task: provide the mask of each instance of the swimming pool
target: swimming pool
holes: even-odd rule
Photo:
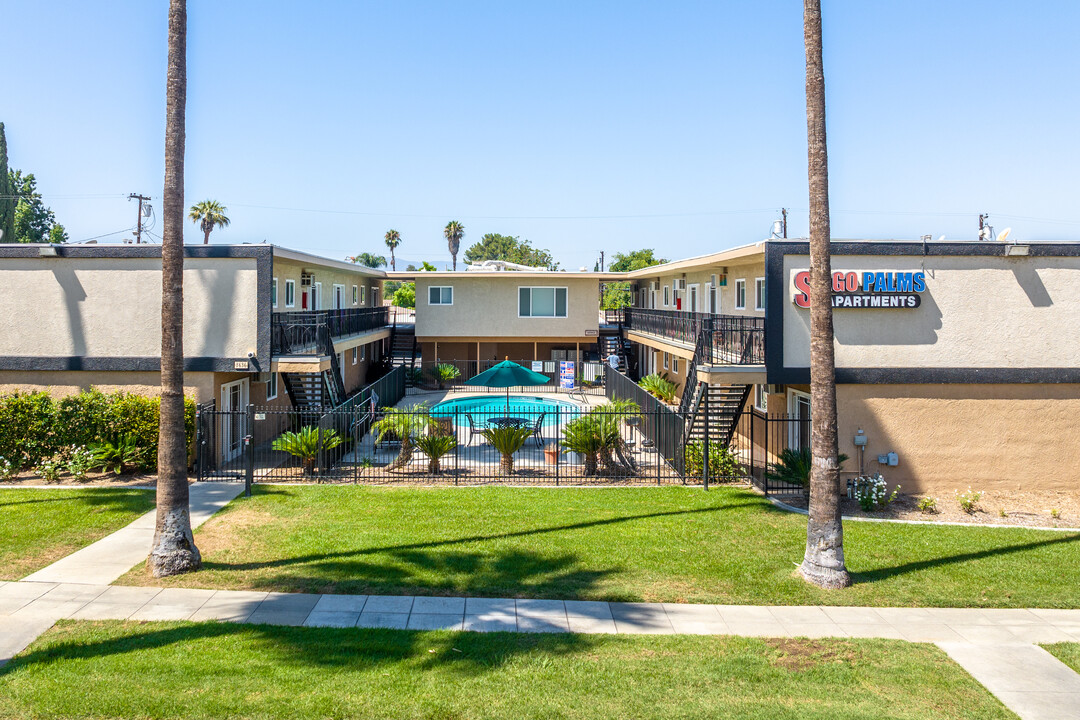
[[[578,405],[568,402],[554,399],[532,396],[510,395],[508,411],[506,396],[492,395],[457,398],[440,402],[431,408],[430,415],[434,417],[453,417],[457,414],[457,426],[468,426],[467,414],[471,414],[475,423],[486,426],[489,418],[496,417],[518,417],[528,420],[531,425],[541,413],[545,413],[543,426],[551,426],[557,422],[565,422],[579,416],[582,412]]]

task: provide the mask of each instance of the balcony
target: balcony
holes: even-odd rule
[[[625,312],[625,326],[628,331],[675,343],[690,349],[697,348],[699,336],[702,340],[700,362],[704,365],[760,365],[765,363],[764,322],[763,317],[721,315],[633,308],[627,308]]]
[[[333,341],[388,327],[388,307],[377,307],[293,312],[276,312],[272,314],[271,329],[271,351],[274,356],[293,355],[323,355]]]

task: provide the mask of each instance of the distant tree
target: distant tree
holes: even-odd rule
[[[346,260],[366,267],[375,268],[387,266],[387,259],[383,256],[361,251],[358,255],[347,257]]]
[[[415,307],[415,282],[406,282],[401,284],[399,288],[394,293],[392,297],[392,305],[405,308],[411,308]]]
[[[456,262],[461,240],[464,236],[465,227],[456,220],[451,220],[444,229],[444,235],[448,242],[448,247],[453,259],[453,270],[456,271]]]
[[[12,243],[16,241],[15,234],[15,218],[16,200],[9,175],[7,145],[4,124],[0,121],[0,242]]]
[[[641,269],[668,262],[668,260],[656,257],[652,249],[641,249],[625,253],[615,252],[613,261],[607,269],[613,272],[628,272]],[[632,296],[629,282],[613,282],[604,284],[601,305],[601,309],[618,309],[632,306]]]
[[[437,271],[437,267],[430,263],[426,261],[422,261],[421,268],[419,268],[419,271],[423,271],[430,272]]]
[[[465,252],[464,259],[466,263],[477,263],[486,260],[499,260],[537,267],[544,267],[554,270],[559,268],[549,251],[532,247],[528,240],[522,240],[515,236],[505,236],[493,233],[483,235],[481,241],[473,245]]]
[[[391,255],[391,268],[396,271],[396,264],[395,251],[402,241],[400,234],[397,230],[391,229],[385,233],[384,239],[386,246],[390,249]]]
[[[629,272],[668,262],[668,260],[656,257],[652,249],[633,250],[628,253],[615,252],[613,260],[607,270],[614,272]]]
[[[19,170],[9,170],[8,176],[10,195],[18,196],[13,219],[14,229],[12,238],[8,239],[5,231],[5,242],[31,243],[40,243],[51,242],[50,238],[59,238],[68,239],[63,227],[57,225],[53,211],[44,204],[36,186],[36,178],[33,173],[24,174]],[[57,231],[53,232],[53,227],[59,227]]]
[[[190,208],[189,217],[192,221],[199,224],[204,234],[204,244],[208,244],[210,234],[215,227],[228,227],[231,220],[225,215],[227,208],[215,200],[205,200],[194,205]]]

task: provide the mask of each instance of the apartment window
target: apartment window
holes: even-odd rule
[[[352,347],[352,364],[357,366],[358,362],[358,347]]]
[[[366,350],[367,346],[368,345],[363,345],[359,347],[360,351],[360,360],[365,362],[367,354]]]
[[[671,359],[671,369],[673,373],[678,373],[678,356],[672,354]]]
[[[665,352],[664,354],[663,352],[663,368],[666,370],[670,369],[669,368],[669,354]]]
[[[359,296],[358,286],[354,285],[352,287],[352,303],[354,306],[358,304]]]
[[[364,286],[360,288],[360,304],[366,304],[367,300],[366,293],[367,288]]]
[[[266,399],[271,400],[277,398],[278,392],[278,378],[277,373],[271,373],[266,384]]]
[[[755,385],[755,397],[754,406],[759,410],[763,412],[767,412],[767,398],[766,385]]]
[[[271,301],[272,307],[276,309],[278,306],[278,278],[272,278],[271,295]]]
[[[563,318],[567,317],[567,287],[519,287],[519,317],[558,317]]]
[[[745,279],[737,279],[735,282],[735,301],[736,309],[745,309],[746,305],[746,283]]]
[[[380,306],[379,297],[379,292],[380,288],[377,286],[371,286],[371,306],[376,307]]]
[[[295,280],[285,280],[285,306],[288,308],[294,307],[295,303]]]
[[[453,286],[433,286],[428,288],[428,305],[453,305]]]
[[[670,306],[670,288],[668,285],[664,285],[663,290],[663,305],[666,307]]]
[[[765,278],[756,278],[755,283],[755,309],[759,311],[765,310]]]

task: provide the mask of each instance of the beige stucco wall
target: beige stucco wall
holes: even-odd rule
[[[358,267],[355,271],[309,262],[303,262],[274,255],[272,277],[277,278],[278,284],[278,302],[275,311],[302,311],[302,293],[306,288],[301,287],[301,272],[306,270],[313,275],[313,282],[322,283],[321,309],[333,308],[333,288],[336,283],[344,286],[344,308],[373,307],[378,302],[381,306],[383,279],[373,276]],[[295,301],[292,307],[286,306],[285,287],[287,279],[295,282]],[[358,289],[358,302],[354,304],[352,300],[352,288],[355,284]],[[367,288],[361,302],[359,287]],[[308,311],[316,309],[309,303]],[[373,288],[379,292],[373,294]]]
[[[1080,367],[1080,258],[1050,257],[896,256],[834,256],[832,263],[834,271],[924,271],[927,284],[918,309],[837,309],[834,314],[837,368],[880,367]],[[793,274],[808,267],[806,256],[786,256],[784,266],[784,356],[787,367],[809,366],[809,311],[794,306]]]
[[[839,451],[851,456],[844,469],[857,470],[858,464],[853,438],[860,427],[868,435],[864,471],[881,473],[891,485],[899,483],[905,492],[936,495],[951,500],[955,490],[1023,490],[1036,491],[1080,489],[1076,451],[1077,419],[1080,415],[1080,384],[948,384],[920,385],[838,385]],[[893,467],[878,464],[876,455],[896,451],[900,463]]]
[[[762,316],[765,311],[756,309],[754,294],[755,280],[765,276],[763,254],[748,260],[742,260],[735,264],[705,264],[677,272],[659,273],[653,277],[636,280],[633,287],[633,297],[634,307],[641,307],[641,289],[646,291],[646,307],[661,310],[675,310],[674,294],[669,289],[669,305],[663,305],[663,289],[665,285],[670,288],[676,279],[686,277],[687,291],[679,291],[678,295],[682,298],[682,311],[690,311],[689,298],[691,285],[698,285],[699,301],[698,312],[709,312],[707,293],[707,286],[711,281],[711,275],[723,273],[726,267],[726,285],[719,285],[718,300],[719,306],[715,311],[720,314]],[[736,280],[746,280],[746,308],[736,308]],[[658,281],[654,307],[651,303],[650,282]]]
[[[0,263],[0,356],[159,357],[161,329],[161,260],[149,258],[11,258]],[[186,357],[243,357],[256,350],[257,316],[256,262],[254,258],[186,258],[184,276],[184,349]]]
[[[575,278],[571,273],[551,273],[549,277],[515,277],[513,272],[507,272],[505,277],[441,277],[435,272],[431,277],[418,276],[416,282],[416,335],[422,338],[454,337],[517,338],[579,337],[585,340],[586,331],[593,331],[589,342],[596,342],[595,335],[598,329],[599,284],[595,278]],[[525,286],[536,287],[567,287],[567,318],[522,318],[518,316],[518,289]],[[453,305],[428,305],[428,288],[434,286],[453,286]]]
[[[160,392],[160,375],[156,372],[43,371],[0,371],[0,396],[19,392],[47,392],[56,397],[63,397],[94,388],[107,393],[122,391],[148,396],[158,396]],[[184,394],[200,403],[214,398],[216,390],[220,385],[211,372],[187,372],[184,376]]]

